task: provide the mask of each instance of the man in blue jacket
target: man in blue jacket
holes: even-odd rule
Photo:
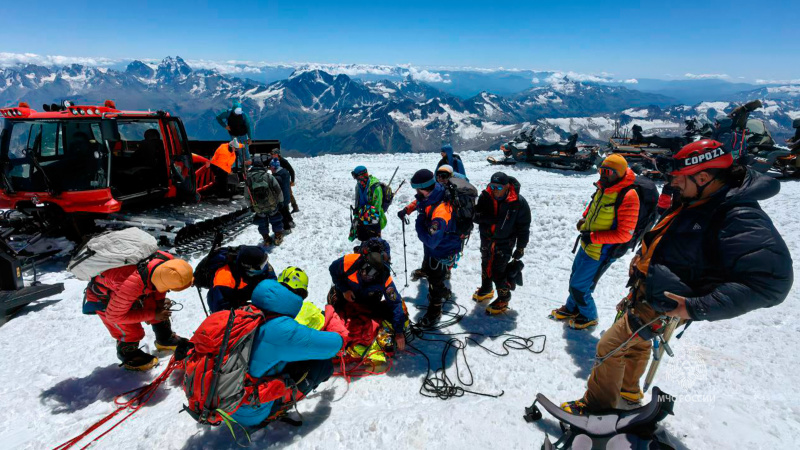
[[[429,305],[426,314],[418,323],[422,326],[431,326],[441,318],[443,302],[451,295],[444,282],[451,268],[455,265],[462,248],[462,242],[459,235],[452,205],[445,198],[445,188],[435,181],[433,173],[425,168],[416,172],[410,182],[417,193],[413,202],[398,212],[398,217],[402,220],[415,209],[418,213],[415,225],[417,235],[424,247],[424,257],[419,277],[427,278],[429,285],[428,301]]]
[[[295,227],[289,208],[291,197],[291,178],[289,172],[281,166],[279,159],[274,158],[270,160],[269,167],[271,172],[278,182],[281,187],[283,197],[283,201],[279,208],[281,214],[283,218],[283,226],[284,230],[288,231]],[[280,242],[276,241],[276,245],[280,245]]]
[[[439,162],[436,167],[437,172],[440,167],[444,165],[449,165],[454,172],[462,175],[467,178],[462,160],[461,160],[460,156],[454,154],[452,146],[449,143],[442,146],[441,150],[441,154],[442,158]]]
[[[251,159],[248,146],[252,144],[252,122],[250,117],[243,109],[240,101],[234,100],[231,108],[225,110],[219,113],[216,117],[217,122],[226,129],[232,138],[238,138],[238,141],[245,144],[243,152],[244,164],[248,164]],[[238,168],[242,167],[242,161],[240,161],[240,156],[237,152],[237,158],[234,167]]]
[[[260,282],[252,294],[252,304],[267,313],[281,314],[281,317],[272,318],[258,328],[251,353],[249,374],[255,378],[289,373],[295,381],[300,392],[305,395],[329,378],[333,372],[333,364],[331,360],[343,346],[344,340],[338,333],[316,330],[297,323],[294,319],[301,310],[304,298],[307,297],[308,277],[303,271],[294,267],[289,267],[283,271],[277,280],[267,280]],[[246,427],[255,427],[266,424],[267,419],[274,416],[281,411],[284,406],[279,400],[258,405],[243,405],[231,416],[234,420]]]

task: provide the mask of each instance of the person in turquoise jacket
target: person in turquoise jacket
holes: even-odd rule
[[[258,328],[254,341],[250,361],[249,374],[256,378],[288,373],[295,381],[299,381],[297,387],[304,396],[330,377],[333,372],[332,359],[344,345],[343,337],[336,332],[321,331],[299,324],[295,319],[302,307],[304,299],[307,295],[308,277],[302,270],[290,267],[283,271],[277,280],[265,280],[258,284],[252,295],[252,304],[267,313],[278,313],[280,317],[272,318]],[[257,405],[242,405],[231,417],[245,427],[257,427],[267,425],[267,420],[281,410],[282,401],[274,401]]]
[[[249,151],[249,147],[252,143],[252,122],[250,116],[244,111],[240,101],[234,100],[231,108],[225,110],[216,115],[216,119],[219,124],[226,129],[232,138],[236,137],[238,141],[245,144],[243,157],[246,164],[251,158]],[[240,155],[237,154],[237,159],[234,167],[239,168],[243,166],[240,160]]]

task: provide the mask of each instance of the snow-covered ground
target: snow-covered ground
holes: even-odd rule
[[[450,281],[458,303],[467,309],[466,319],[446,331],[548,336],[545,350],[540,355],[517,350],[501,359],[472,346],[466,352],[475,380],[473,391],[505,394],[498,398],[467,395],[445,401],[418,394],[426,369],[424,358],[402,353],[389,374],[356,381],[348,385],[340,378],[329,380],[299,406],[306,423],[299,429],[278,423],[253,435],[253,448],[292,446],[302,448],[539,448],[546,434],[557,434],[558,426],[550,417],[534,426],[523,421],[523,410],[539,391],[558,402],[579,398],[583,392],[597,341],[614,316],[614,306],[624,296],[628,257],[614,264],[599,283],[595,295],[601,316],[600,326],[592,332],[571,331],[545,317],[566,299],[576,222],[594,188],[595,175],[510,166],[504,170],[519,179],[533,213],[531,242],[525,257],[524,285],[513,294],[511,314],[490,318],[470,298],[480,279],[479,239],[472,239]],[[695,323],[673,347],[677,358],[665,360],[655,384],[678,397],[675,412],[664,424],[682,449],[791,448],[800,436],[796,368],[800,359],[795,347],[800,333],[797,288],[781,306],[718,323]],[[43,275],[44,282],[65,281],[64,294],[35,303],[0,328],[0,441],[2,448],[50,449],[82,431],[113,410],[113,396],[151,381],[165,365],[145,374],[126,372],[117,366],[114,343],[98,318],[80,314],[83,284],[62,272]],[[365,164],[371,173],[385,180],[399,164],[396,180],[409,179],[416,169],[435,166],[439,154],[332,156],[292,160],[299,175],[295,193],[302,212],[296,218],[298,227],[270,257],[276,271],[293,264],[305,268],[311,278],[310,299],[322,306],[330,284],[328,265],[353,247],[347,239],[353,184],[350,172],[355,165]],[[197,425],[187,414],[179,412],[186,397],[173,380],[140,411],[96,444],[96,448],[150,449],[238,448],[224,427],[213,429]],[[396,281],[408,305],[413,320],[418,318],[417,304],[425,303],[426,289],[415,283],[404,289],[402,233],[395,211],[413,196],[407,184],[398,193],[383,236],[392,244]],[[779,196],[763,203],[794,254],[798,255],[800,184],[786,181]],[[185,306],[173,316],[175,330],[188,337],[204,317],[195,289],[169,296]],[[467,152],[463,156],[470,179],[482,188],[496,168],[485,163],[486,153]],[[409,270],[418,267],[423,249],[411,229],[406,231]],[[437,369],[443,344],[421,344]],[[257,243],[260,235],[251,226],[234,243]],[[500,351],[501,339],[483,339],[483,344]],[[147,327],[146,343],[153,349],[153,332]],[[446,367],[452,377],[457,367],[449,359]]]

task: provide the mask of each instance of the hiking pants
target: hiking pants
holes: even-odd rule
[[[601,359],[619,347],[615,353],[593,368],[588,381],[588,388],[584,396],[589,410],[594,411],[615,408],[621,391],[632,393],[640,393],[639,382],[647,367],[652,344],[650,340],[644,340],[638,335],[625,345],[619,348],[632,334],[628,321],[628,315],[625,314],[603,333],[597,345],[596,357]]]
[[[286,365],[283,372],[289,374],[292,379],[297,383],[297,387],[302,395],[298,395],[298,400],[306,396],[320,384],[327,380],[333,375],[334,369],[332,359],[324,360],[312,360],[291,362]],[[269,414],[270,417],[285,407],[283,401],[274,401]]]
[[[272,227],[272,231],[277,234],[283,232],[284,229],[283,224],[283,218],[281,214],[277,209],[271,215],[263,214],[257,214],[254,216],[253,223],[258,226],[258,230],[264,240],[266,241],[270,234],[270,224]]]
[[[211,170],[214,177],[214,187],[218,196],[223,197],[229,197],[233,195],[234,191],[232,188],[232,184],[230,180],[232,174],[231,174],[220,168],[214,165],[211,165]]]
[[[105,311],[98,311],[97,314],[114,339],[121,342],[132,343],[141,341],[146,336],[143,328],[142,323],[131,323],[123,324],[110,321],[106,316]],[[160,322],[155,320],[147,323],[153,325],[157,324]],[[149,299],[147,298],[144,301],[146,304]],[[87,291],[87,296],[92,294]],[[163,306],[163,299],[160,306]]]
[[[432,304],[440,305],[444,302],[444,298],[448,295],[448,290],[444,282],[449,271],[449,267],[443,262],[429,256],[425,254],[421,269],[426,275],[429,285],[429,302]]]
[[[243,167],[244,161],[251,161],[251,156],[249,150],[249,146],[247,143],[248,137],[246,134],[241,136],[235,136],[238,140],[244,147],[241,149],[236,151],[236,159],[233,167],[238,169]],[[242,162],[242,156],[245,158]],[[234,135],[230,138],[233,139]]]
[[[597,283],[602,275],[614,260],[609,257],[611,246],[603,246],[599,260],[595,260],[588,255],[582,248],[579,248],[574,260],[569,282],[569,295],[566,304],[568,310],[574,312],[577,308],[581,315],[591,320],[598,318],[597,310],[592,295]]]
[[[294,210],[295,210],[299,209],[297,203],[293,194],[293,188],[294,187],[290,186],[290,203],[293,209]]]
[[[279,205],[279,211],[282,217],[283,227],[285,230],[291,228],[290,224],[292,224],[293,220],[288,205]]]
[[[513,250],[512,244],[508,242],[495,243],[488,239],[481,239],[481,273],[482,281],[480,291],[487,292],[492,289],[492,282],[496,286],[499,296],[504,297],[510,297],[510,284],[507,278],[507,266],[510,261]]]

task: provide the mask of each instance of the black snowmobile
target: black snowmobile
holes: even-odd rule
[[[644,449],[651,450],[675,450],[674,445],[659,422],[673,413],[674,403],[673,397],[654,386],[650,403],[631,410],[612,410],[604,414],[576,415],[564,411],[542,394],[538,394],[533,404],[525,409],[524,419],[531,423],[542,419],[542,411],[535,405],[538,404],[559,421],[562,434],[554,444],[548,437],[540,449],[544,450],[565,449],[574,450],[591,450],[595,449],[618,450]]]
[[[490,156],[486,159],[490,164],[511,165],[521,162],[528,163],[542,167],[568,170],[585,171],[591,169],[598,161],[597,146],[577,146],[578,134],[572,134],[566,143],[536,143],[535,128],[528,131],[523,131],[513,140],[501,146],[504,156],[503,160]]]

